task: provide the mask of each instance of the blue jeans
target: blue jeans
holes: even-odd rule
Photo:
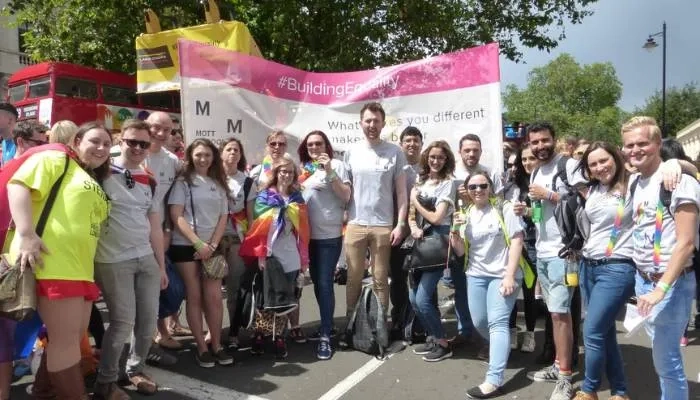
[[[660,382],[661,400],[687,400],[689,396],[689,390],[680,347],[680,341],[689,320],[690,311],[696,288],[695,273],[691,272],[681,275],[659,303],[653,307],[651,314],[645,325],[646,330],[652,341],[652,353],[654,366]],[[636,281],[635,290],[637,297],[649,293],[654,290],[656,284],[644,280],[640,275],[636,273]]]
[[[595,263],[584,259],[581,263],[580,276],[579,282],[583,299],[587,312],[583,330],[585,351],[585,375],[582,390],[588,394],[596,393],[600,387],[604,368],[611,388],[611,394],[623,396],[627,393],[627,387],[621,351],[617,342],[616,317],[628,298],[633,294],[634,286],[635,267],[631,260],[627,263],[616,263],[595,265]]]
[[[504,373],[509,355],[510,347],[509,317],[519,294],[519,287],[510,295],[505,297],[500,294],[501,278],[469,276],[467,280],[469,307],[474,326],[481,336],[489,340],[489,366],[485,381],[499,387],[503,385]]]
[[[455,308],[458,324],[457,322],[458,333],[465,337],[471,336],[473,332],[473,324],[468,303],[467,288],[467,278],[462,264],[451,263],[449,266],[452,282],[454,286],[454,292]]]
[[[442,325],[440,313],[433,301],[433,296],[437,289],[437,284],[441,278],[443,273],[442,268],[428,271],[414,272],[414,279],[418,278],[409,290],[409,300],[414,309],[419,320],[426,330],[428,335],[438,339],[445,339],[445,333]]]
[[[311,239],[309,245],[309,268],[312,280],[314,284],[314,292],[319,308],[321,321],[320,332],[321,336],[330,337],[333,324],[333,318],[335,307],[334,284],[333,280],[336,266],[339,259],[342,247],[342,237],[328,239]]]

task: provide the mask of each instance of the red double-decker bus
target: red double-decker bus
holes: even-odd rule
[[[79,125],[89,121],[99,121],[113,131],[119,130],[123,121],[130,118],[145,119],[153,110],[169,112],[174,120],[180,121],[180,97],[178,91],[141,94],[136,95],[136,80],[134,75],[112,72],[63,62],[43,62],[23,68],[12,75],[8,82],[8,100],[16,106],[19,112],[19,120],[36,119],[49,126],[58,121],[68,119]]]

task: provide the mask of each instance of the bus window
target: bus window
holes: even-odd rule
[[[155,92],[153,93],[145,93],[140,95],[141,106],[145,108],[158,108],[171,109],[173,105],[172,104],[172,95],[168,92]]]
[[[102,89],[102,95],[104,102],[109,103],[120,103],[134,105],[138,105],[138,100],[135,92],[131,89],[116,86],[112,86],[103,84],[101,85]]]
[[[22,83],[24,84],[17,85],[9,88],[9,99],[11,103],[15,103],[19,101],[24,100],[26,89],[26,83]]]
[[[93,100],[97,100],[97,86],[95,82],[66,77],[59,77],[56,79],[55,94],[72,98],[76,98]]]
[[[29,82],[29,94],[28,98],[33,98],[44,97],[49,95],[50,85],[50,78],[45,76],[44,78],[34,79]]]

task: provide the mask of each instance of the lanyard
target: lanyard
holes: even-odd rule
[[[622,220],[624,213],[624,209],[625,199],[623,195],[619,199],[615,218],[605,253],[606,257],[610,257],[613,253],[613,250],[619,238],[621,231],[621,226]]]
[[[664,205],[660,199],[657,203],[655,218],[655,227],[653,241],[654,239],[653,252],[653,258],[654,266],[658,268],[660,264],[661,260],[661,239],[663,227],[663,217]]]

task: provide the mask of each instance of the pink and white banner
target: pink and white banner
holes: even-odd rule
[[[297,146],[306,134],[313,130],[321,130],[328,135],[336,152],[342,153],[351,144],[364,139],[360,124],[359,109],[369,101],[381,102],[387,115],[382,137],[397,144],[400,133],[406,126],[416,126],[424,135],[424,144],[440,139],[448,140],[456,154],[459,138],[470,132],[481,136],[483,148],[482,163],[502,170],[502,128],[498,44],[491,44],[394,66],[363,71],[336,73],[312,73],[251,56],[185,40],[179,40],[183,129],[187,143],[201,137],[220,141],[233,136],[242,139],[249,163],[258,163],[263,157],[265,138],[274,129],[284,130],[289,136],[288,152],[295,156]]]

